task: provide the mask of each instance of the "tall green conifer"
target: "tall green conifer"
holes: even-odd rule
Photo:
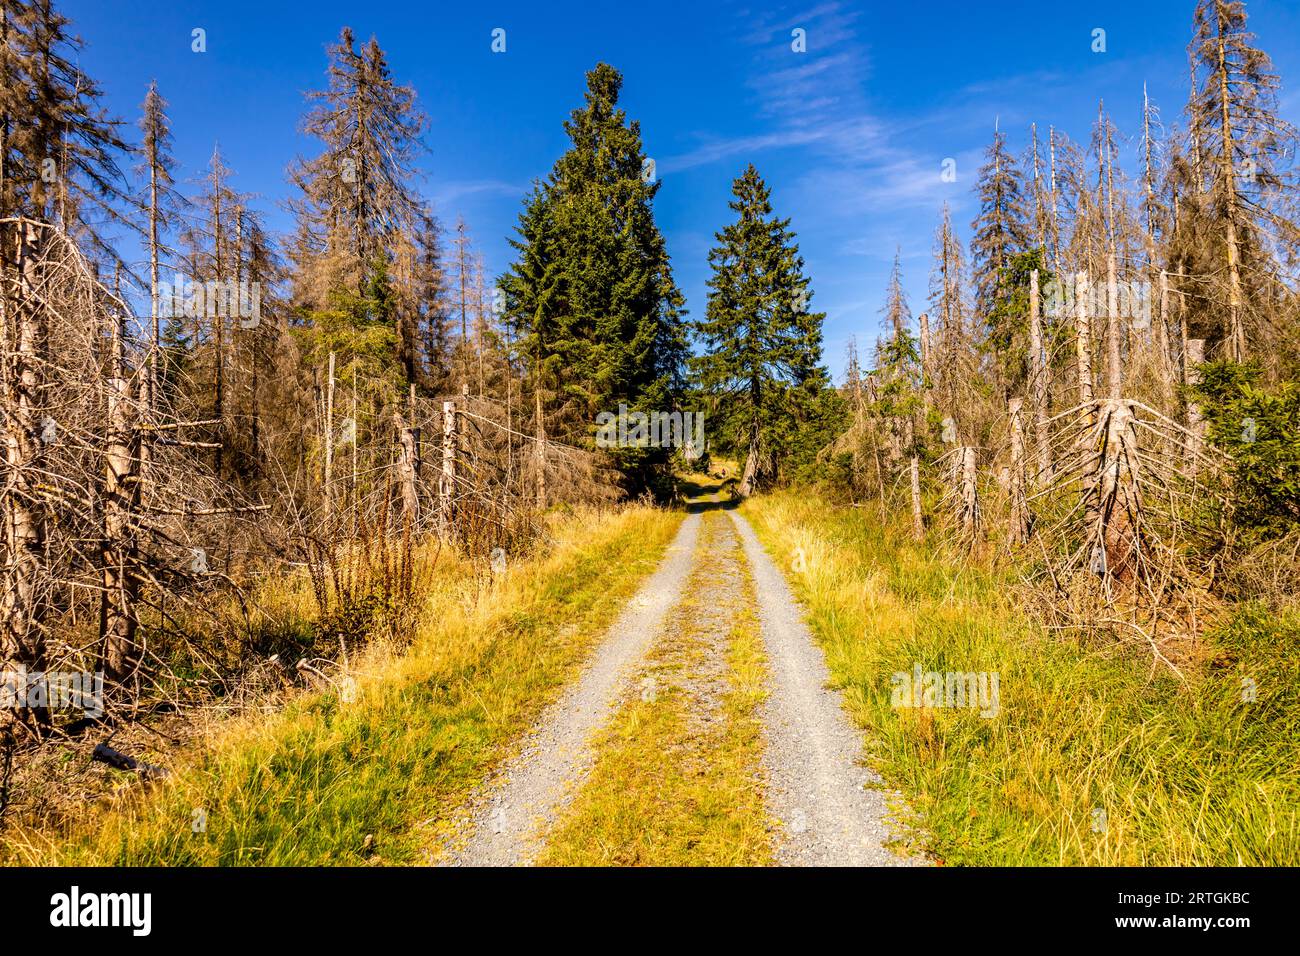
[[[719,244],[708,255],[713,270],[706,318],[695,326],[705,350],[691,362],[700,387],[714,398],[716,408],[709,433],[746,457],[739,490],[745,496],[778,473],[782,459],[799,444],[799,433],[817,416],[827,374],[821,364],[821,326],[825,315],[809,310],[811,294],[790,221],[773,215],[768,188],[752,164],[733,183],[734,200],[729,204],[738,219],[716,235]]]
[[[642,146],[639,124],[617,107],[623,77],[605,63],[588,72],[585,105],[573,111],[565,126],[572,142],[545,182],[536,186],[519,219],[516,261],[501,281],[507,316],[529,367],[537,437],[560,437],[568,442],[590,440],[600,411],[617,411],[620,404],[645,412],[671,410],[681,391],[686,345],[682,317],[683,298],[673,279],[665,244],[653,217],[652,202],[660,186]],[[667,455],[663,449],[623,449],[616,454],[633,492],[648,485]]]

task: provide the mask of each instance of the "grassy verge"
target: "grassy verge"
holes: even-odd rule
[[[714,542],[721,523],[730,519],[715,512],[705,514],[696,565],[674,618],[678,626],[663,637],[650,654],[638,687],[597,741],[597,764],[549,839],[540,864],[601,866],[766,865],[772,862],[770,822],[763,808],[761,778],[761,736],[757,709],[765,690],[765,665],[748,571],[736,548],[724,553]],[[710,581],[725,571],[739,576],[742,587],[710,589]],[[726,650],[719,660],[719,642]]]
[[[788,493],[753,500],[744,506],[765,545],[790,575],[855,720],[864,730],[882,776],[907,796],[931,853],[944,863],[1023,865],[1296,865],[1300,855],[1300,613],[1242,606],[1210,635],[1212,665],[1181,682],[1147,661],[1047,637],[1015,604],[1011,578],[946,557],[860,510],[836,508],[811,496]],[[970,709],[892,707],[892,676],[918,665],[925,671],[998,673],[1000,710],[991,720]]]
[[[518,564],[486,595],[478,593],[474,569],[446,560],[435,571],[415,646],[400,656],[373,653],[356,667],[356,684],[345,693],[306,694],[275,715],[233,723],[190,763],[149,794],[134,793],[109,811],[90,813],[69,835],[19,831],[7,842],[9,862],[76,865],[296,865],[423,862],[452,813],[569,678],[641,580],[656,567],[682,515],[637,507],[601,514],[577,513],[555,524],[556,543],[546,558]]]

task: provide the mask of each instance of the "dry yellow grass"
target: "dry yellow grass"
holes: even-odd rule
[[[303,695],[275,714],[229,721],[194,758],[151,792],[134,791],[109,808],[93,807],[67,832],[20,830],[10,835],[4,853],[8,863],[81,865],[280,865],[420,862],[427,859],[442,825],[467,793],[481,781],[574,671],[641,579],[657,565],[682,516],[641,506],[614,511],[578,512],[552,520],[553,545],[543,558],[514,564],[505,578],[485,590],[481,571],[462,561],[442,560],[432,574],[415,643],[402,654],[380,644],[352,661],[351,679],[334,690]]]

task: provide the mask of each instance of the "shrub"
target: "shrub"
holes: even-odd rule
[[[1258,383],[1263,371],[1258,365],[1219,361],[1202,365],[1202,382],[1190,390],[1191,398],[1201,403],[1208,430],[1208,441],[1231,457],[1227,492],[1230,528],[1245,545],[1279,538],[1295,530],[1300,519],[1300,386],[1291,381],[1267,390]]]

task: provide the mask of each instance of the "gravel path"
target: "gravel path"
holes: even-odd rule
[[[786,866],[925,866],[924,859],[900,857],[884,845],[898,835],[889,817],[886,792],[876,788],[879,778],[862,764],[862,737],[843,709],[839,693],[829,688],[830,672],[782,573],[763,549],[748,521],[732,509],[729,515],[752,573],[771,685],[761,713],[765,731],[763,764],[768,809],[783,825],[777,841],[776,860]],[[473,866],[529,865],[536,859],[548,830],[569,803],[593,764],[592,735],[607,723],[643,669],[643,663],[688,584],[702,515],[686,517],[662,564],[645,583],[609,631],[580,677],[548,708],[518,754],[493,775],[471,801],[471,815],[461,829],[469,837],[449,847],[443,863]],[[717,529],[706,542],[713,549],[734,549],[734,537]]]
[[[518,756],[506,763],[471,804],[475,807],[468,843],[448,855],[447,863],[472,866],[528,865],[533,859],[547,828],[572,797],[573,791],[593,762],[589,739],[612,715],[625,685],[659,634],[670,611],[684,590],[701,521],[699,513],[687,516],[659,568],[648,579],[610,629],[581,676],[543,715]]]
[[[768,778],[768,804],[785,826],[785,837],[776,848],[779,863],[792,866],[891,866],[924,865],[924,860],[902,858],[883,845],[895,835],[889,824],[885,793],[867,787],[880,779],[862,764],[863,739],[842,708],[839,693],[829,688],[830,676],[823,654],[810,633],[783,575],[762,547],[745,517],[731,511],[753,574],[772,685],[762,713],[767,733],[764,762]]]

